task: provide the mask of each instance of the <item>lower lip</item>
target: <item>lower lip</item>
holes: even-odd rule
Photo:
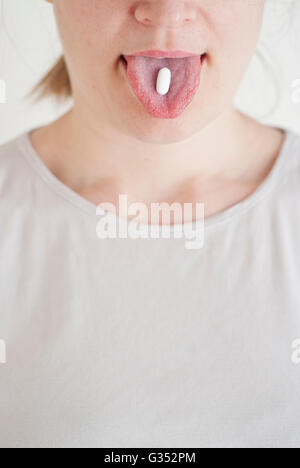
[[[174,119],[180,116],[185,108],[188,106],[195,97],[199,86],[199,83],[194,91],[193,95],[185,105],[183,109],[175,110],[171,112],[158,111],[150,112],[150,114],[154,117],[162,119]],[[122,55],[119,60],[127,81],[132,95],[139,101],[132,87],[128,77],[127,62],[125,58]],[[206,58],[206,54],[202,54],[199,58],[201,62],[201,70]],[[192,56],[196,56],[198,55],[192,54],[188,56],[186,53],[184,55],[176,58],[182,58]],[[133,54],[135,55],[146,56],[142,53],[140,54]],[[156,55],[159,52],[155,51]],[[147,56],[150,56],[147,52]],[[160,58],[159,56],[154,58]],[[201,76],[201,72],[200,70],[200,74]],[[174,58],[176,57],[171,57]],[[200,75],[199,79],[200,80]]]

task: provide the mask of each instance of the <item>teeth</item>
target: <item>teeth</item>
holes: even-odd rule
[[[171,70],[166,67],[161,69],[160,70],[157,77],[156,89],[158,94],[162,96],[166,95],[169,91],[171,83]]]

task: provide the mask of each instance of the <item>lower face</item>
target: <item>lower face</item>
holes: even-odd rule
[[[87,106],[113,128],[144,142],[159,143],[179,142],[203,129],[232,107],[233,98],[256,46],[264,10],[264,0],[196,0],[192,2],[197,14],[194,21],[175,30],[161,27],[156,29],[140,23],[132,14],[133,5],[140,3],[129,0],[110,0],[109,4],[100,0],[66,0],[54,0],[55,11],[74,91],[75,104]],[[158,92],[157,81],[160,70],[167,68],[170,73],[170,80],[161,84],[169,85],[168,91]]]

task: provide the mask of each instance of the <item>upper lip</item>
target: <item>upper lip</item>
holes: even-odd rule
[[[157,58],[181,58],[195,56],[199,56],[203,54],[189,52],[181,50],[163,50],[151,49],[149,50],[139,51],[134,53],[126,54],[124,54],[125,58],[127,56],[141,56]]]

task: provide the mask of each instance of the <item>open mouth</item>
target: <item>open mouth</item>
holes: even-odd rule
[[[148,55],[139,54],[129,55],[122,55],[121,60],[125,68],[129,82],[137,98],[151,116],[163,119],[173,119],[181,115],[186,108],[192,101],[196,93],[200,83],[200,76],[203,60],[206,54],[196,55],[172,54],[176,56],[160,56],[159,52],[154,51]]]

